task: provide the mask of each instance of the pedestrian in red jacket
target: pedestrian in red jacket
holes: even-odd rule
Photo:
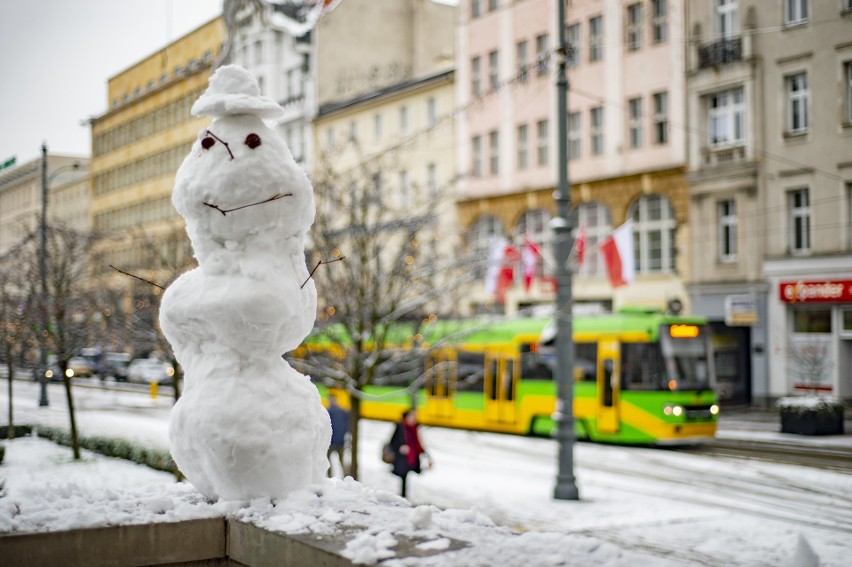
[[[421,473],[421,456],[426,456],[426,467],[430,468],[433,464],[431,458],[426,451],[419,437],[416,410],[410,409],[403,414],[402,419],[397,425],[390,442],[391,447],[395,455],[393,463],[393,473],[401,478],[401,496],[406,497],[406,479],[409,472]]]

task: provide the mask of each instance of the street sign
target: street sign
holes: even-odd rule
[[[0,170],[1,170],[14,166],[16,162],[16,156],[12,156],[12,157],[6,160],[1,164],[0,165]]]
[[[751,295],[729,295],[725,297],[724,305],[725,311],[725,323],[729,326],[754,326],[758,321],[758,315],[757,302],[755,297]]]

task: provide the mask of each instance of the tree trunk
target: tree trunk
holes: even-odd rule
[[[350,457],[350,469],[349,473],[352,478],[358,480],[358,461],[359,431],[359,424],[361,416],[360,404],[361,400],[355,396],[350,396],[349,430],[351,438]]]
[[[13,372],[13,365],[10,357],[10,359],[7,365],[8,373],[8,419],[7,438],[11,440],[15,438],[13,414]]]
[[[174,402],[177,403],[180,398],[181,393],[180,384],[180,379],[178,371],[178,363],[175,357],[173,355],[169,360],[171,364],[174,371],[173,380]]]
[[[60,372],[61,370],[66,393],[70,423],[71,442],[74,460],[80,460],[81,456],[78,435],[76,425],[76,420],[74,408],[71,384],[71,378],[66,374],[67,366],[67,361],[60,361]]]

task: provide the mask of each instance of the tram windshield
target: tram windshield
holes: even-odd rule
[[[672,390],[694,390],[709,389],[711,385],[711,359],[709,355],[709,335],[705,326],[693,325],[675,325],[663,325],[660,331],[660,343],[666,367],[666,388]]]

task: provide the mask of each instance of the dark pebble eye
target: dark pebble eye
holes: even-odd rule
[[[202,148],[206,150],[210,149],[216,142],[214,138],[210,136],[208,136],[203,139],[202,138],[201,144]]]
[[[253,149],[261,145],[261,139],[256,133],[250,133],[246,138],[244,143],[250,148]]]

